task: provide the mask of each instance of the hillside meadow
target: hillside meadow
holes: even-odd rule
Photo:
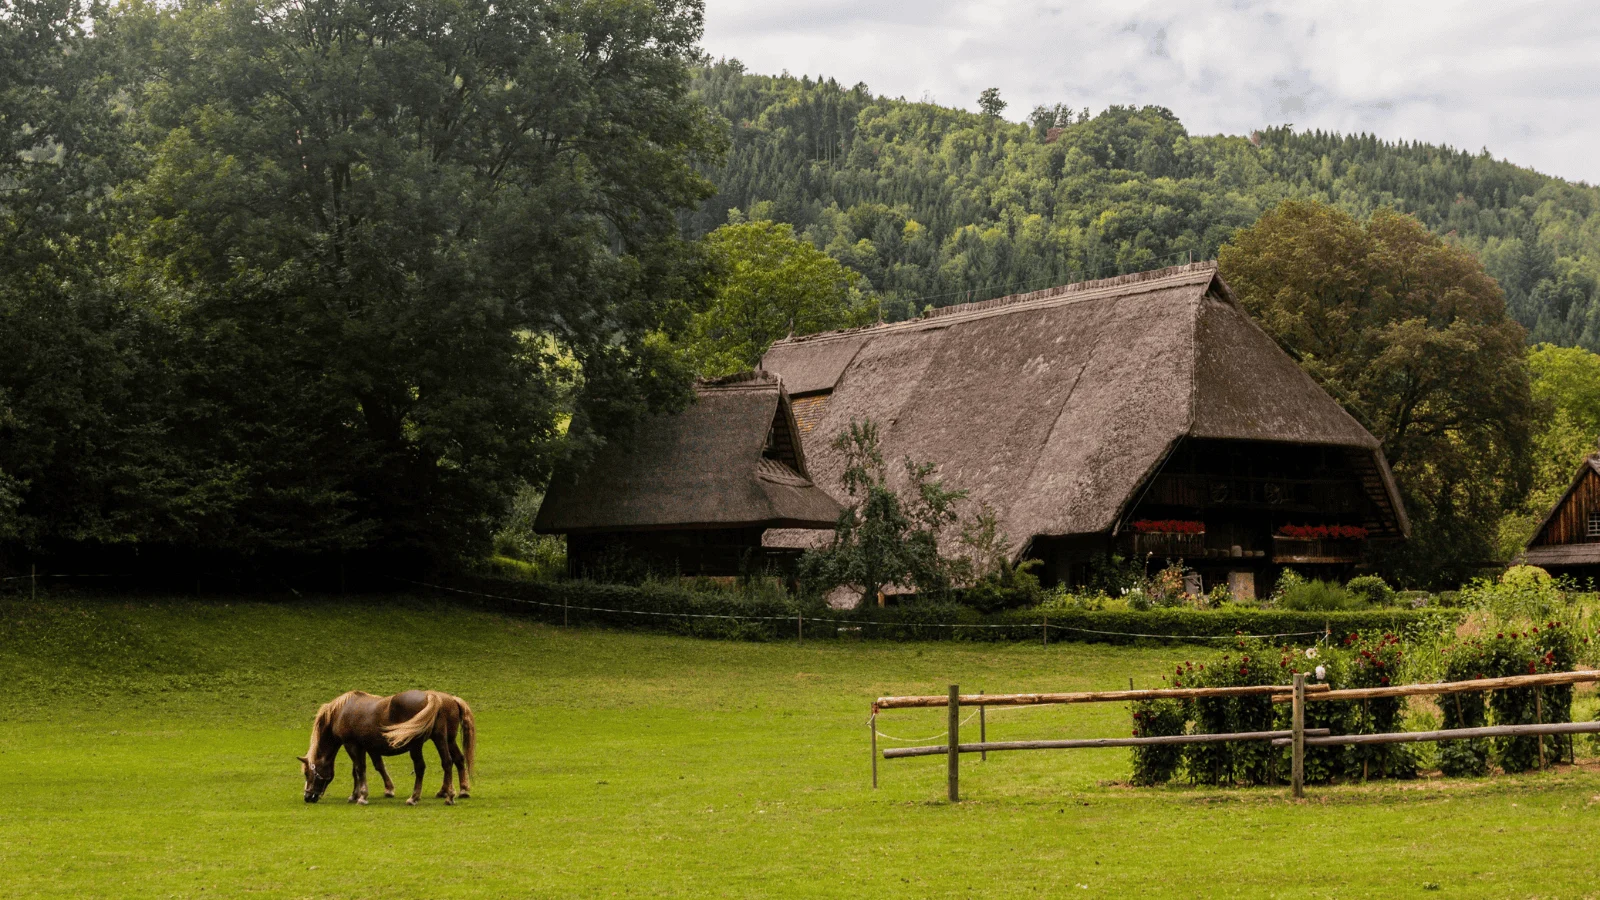
[[[47,595],[34,602],[0,598],[0,766],[0,897],[264,897],[883,896],[1598,897],[1593,834],[1600,821],[1600,768],[1593,764],[1517,777],[1313,787],[1306,803],[1289,802],[1284,789],[1129,788],[1126,750],[996,755],[963,765],[964,803],[944,803],[942,759],[880,762],[881,789],[870,789],[866,711],[878,694],[938,692],[954,680],[966,690],[1066,690],[1155,684],[1173,663],[1206,651],[1182,646],[741,643],[550,626],[416,597],[208,600]],[[303,804],[297,764],[316,705],[351,687],[386,693],[415,686],[450,690],[475,704],[482,737],[473,796],[452,808],[432,798],[441,771],[431,753],[422,806],[375,798],[369,807],[348,806],[348,760],[321,805]],[[1127,707],[1107,705],[994,712],[990,738],[1119,735],[1129,728]],[[942,732],[941,710],[886,712],[879,727],[898,738],[927,738]],[[390,767],[403,795],[410,767],[395,758]]]

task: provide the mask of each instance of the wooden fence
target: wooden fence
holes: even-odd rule
[[[1307,684],[1304,674],[1295,674],[1293,684],[1210,688],[1194,688],[1056,693],[994,694],[961,694],[957,685],[951,685],[947,695],[881,697],[873,703],[870,719],[873,788],[878,786],[877,716],[886,709],[947,707],[947,739],[946,744],[886,749],[881,754],[886,759],[946,755],[948,800],[958,803],[960,754],[1013,750],[1076,749],[1255,741],[1268,741],[1274,746],[1292,746],[1291,785],[1294,798],[1304,797],[1304,747],[1456,740],[1491,737],[1539,736],[1541,765],[1544,760],[1542,736],[1600,733],[1600,722],[1543,723],[1542,702],[1537,704],[1537,723],[1415,732],[1333,735],[1326,729],[1305,728],[1306,702],[1349,701],[1567,685],[1600,681],[1600,669],[1568,672],[1333,691],[1327,684]],[[1282,731],[1106,738],[988,742],[983,712],[987,707],[1183,699],[1270,695],[1271,702],[1292,704],[1290,729]],[[969,744],[960,742],[961,707],[978,707],[980,719],[980,741]]]

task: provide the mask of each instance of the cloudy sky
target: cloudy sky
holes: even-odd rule
[[[1492,154],[1558,176],[1600,185],[1600,3],[1595,0],[1340,0],[1057,0],[707,0],[705,49],[715,56],[739,57],[753,72],[826,74],[848,85],[864,80],[875,92],[973,109],[980,90],[995,85],[1009,103],[1006,116],[1020,121],[1035,105],[1060,102],[1097,111],[1111,104],[1160,104],[1174,110],[1192,134],[1243,133],[1276,123],[1444,144]]]

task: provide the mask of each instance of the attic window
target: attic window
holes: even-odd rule
[[[1600,537],[1600,513],[1589,513],[1587,520],[1587,536],[1593,538]]]

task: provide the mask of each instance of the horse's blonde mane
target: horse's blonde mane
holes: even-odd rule
[[[331,722],[353,698],[365,695],[360,691],[349,691],[322,705],[317,712],[314,719],[306,758],[314,764],[318,757],[321,736]]]

